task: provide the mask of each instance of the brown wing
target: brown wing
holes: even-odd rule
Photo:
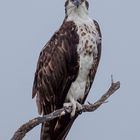
[[[62,107],[66,96],[70,87],[72,82],[76,79],[78,73],[79,67],[78,63],[77,44],[79,43],[79,39],[76,30],[77,30],[75,24],[72,22],[67,22],[62,25],[62,26],[58,32],[56,32],[49,42],[45,46],[41,52],[39,58],[37,68],[35,75],[33,87],[33,91],[32,96],[34,97],[36,96],[37,105],[39,114],[43,114],[44,115],[54,111],[55,110]],[[57,126],[58,120],[56,119],[48,123],[44,123],[42,127],[41,138],[41,140],[49,139],[53,140],[54,139],[55,131],[55,127],[58,128],[58,124]]]

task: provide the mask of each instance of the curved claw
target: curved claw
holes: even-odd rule
[[[70,100],[72,101],[68,103],[64,103],[64,105],[63,105],[66,109],[66,110],[70,108],[72,108],[72,110],[70,116],[73,117],[75,116],[76,112],[76,109],[79,111],[76,113],[80,114],[82,114],[82,111],[81,111],[83,107],[82,106],[81,104],[73,99],[74,100]]]

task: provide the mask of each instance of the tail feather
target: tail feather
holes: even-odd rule
[[[56,140],[65,140],[65,139],[69,132],[71,128],[73,123],[77,117],[79,115],[77,115],[73,118],[72,118],[65,128],[58,136]]]
[[[54,124],[56,124],[60,126],[60,127],[55,129],[55,126],[52,127],[52,124],[48,122],[43,123],[42,126],[41,131],[40,140],[65,140],[65,139],[68,134],[68,132],[69,132],[72,125],[74,121],[77,117],[79,115],[74,116],[76,117],[70,118],[70,116],[68,120],[67,116],[68,117],[67,115],[63,117],[57,119],[57,123]]]
[[[40,140],[52,140],[51,137],[50,133],[48,132],[50,131],[49,124],[50,123],[46,122],[42,124],[41,129]]]

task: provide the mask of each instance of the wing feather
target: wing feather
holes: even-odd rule
[[[79,60],[77,52],[77,44],[79,43],[79,39],[77,33],[77,29],[74,23],[72,22],[67,22],[62,25],[62,26],[58,32],[57,31],[48,43],[47,43],[41,52],[39,57],[33,85],[32,96],[33,97],[37,96],[36,97],[37,105],[39,114],[43,114],[44,115],[54,111],[55,110],[62,107],[67,94],[72,82],[75,80],[78,74],[79,66],[78,60]],[[42,134],[41,138],[42,140],[46,138],[52,138],[54,134],[54,130],[56,123],[57,125],[57,120],[55,120],[49,123],[44,123],[42,129]],[[44,132],[47,133],[48,131],[48,134],[44,134]]]

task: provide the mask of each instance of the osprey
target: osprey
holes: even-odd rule
[[[77,117],[76,108],[81,109],[82,103],[83,105],[92,85],[96,73],[100,58],[101,50],[101,34],[99,26],[97,22],[89,17],[88,12],[89,4],[87,0],[66,0],[65,5],[65,18],[63,23],[58,31],[54,33],[52,37],[42,50],[40,54],[35,75],[33,86],[32,97],[36,96],[36,100],[39,114],[45,115],[50,113],[65,106],[72,106],[72,113],[55,119],[49,122],[46,122],[42,124],[40,140],[64,140],[66,137],[74,121]]]

